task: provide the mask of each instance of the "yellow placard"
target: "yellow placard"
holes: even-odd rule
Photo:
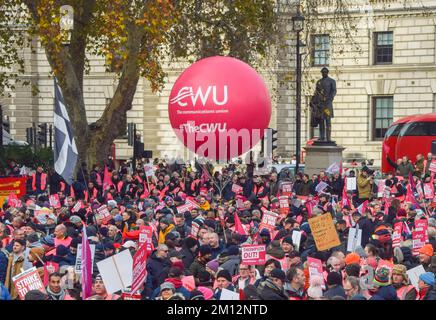
[[[329,213],[319,216],[315,217],[308,220],[315,242],[318,251],[323,251],[340,245],[341,244],[335,227],[331,216]]]

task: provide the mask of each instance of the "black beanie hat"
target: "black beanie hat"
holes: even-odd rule
[[[205,298],[201,291],[197,290],[193,290],[192,292],[191,290],[190,296],[190,300],[205,300]]]
[[[227,281],[232,282],[232,278],[229,271],[224,269],[222,270],[220,270],[217,274],[216,279],[220,278],[221,277],[226,279]]]
[[[282,243],[287,243],[293,245],[292,237],[291,236],[287,236],[283,239]]]

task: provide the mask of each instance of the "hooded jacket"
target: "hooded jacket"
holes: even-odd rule
[[[157,251],[155,250],[150,257],[147,262],[147,269],[148,275],[151,279],[152,287],[156,288],[161,285],[164,281],[168,274],[169,268],[171,267],[171,263],[169,259],[160,258],[156,256]]]
[[[380,287],[379,290],[368,300],[399,300],[395,289],[392,285],[387,285],[389,286]]]
[[[281,289],[274,284],[271,279],[268,278],[267,280],[260,284],[258,288],[259,296],[262,300],[289,300],[289,296],[288,295],[284,290],[285,289]]]
[[[175,293],[181,294],[186,300],[189,300],[190,296],[190,292],[184,287],[182,282],[180,279],[176,278],[166,278],[164,282],[169,282],[174,284],[175,288],[176,288]],[[153,299],[155,299],[160,293],[160,287],[157,287],[153,292],[150,298]]]

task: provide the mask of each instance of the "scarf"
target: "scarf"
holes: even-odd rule
[[[166,277],[165,282],[169,282],[173,284],[174,284],[175,288],[177,289],[183,286],[183,284],[182,280],[175,278],[167,278]]]
[[[55,293],[51,291],[49,286],[47,286],[46,290],[49,296],[54,300],[64,300],[65,298],[66,293],[64,289],[60,289],[62,290],[58,293]]]

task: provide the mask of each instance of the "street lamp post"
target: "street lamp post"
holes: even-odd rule
[[[302,78],[300,46],[301,46],[300,39],[300,34],[304,28],[304,22],[305,18],[300,11],[300,4],[298,4],[297,9],[296,15],[292,17],[293,31],[296,32],[296,69],[296,159],[295,174],[297,174],[299,170],[300,161],[301,145],[301,78]]]

